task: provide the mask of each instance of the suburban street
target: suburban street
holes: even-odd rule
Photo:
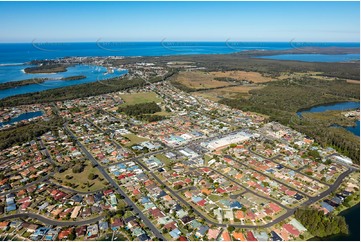
[[[104,169],[98,162],[88,151],[77,138],[65,125],[64,127],[65,129],[68,133],[70,135],[74,138],[84,153],[87,157],[92,163],[108,181],[116,190],[117,192],[123,196],[126,203],[132,207],[136,214],[138,214],[141,219],[145,224],[153,233],[156,237],[158,239],[160,239],[165,240],[165,239],[162,234],[149,220],[143,213],[131,200],[127,195],[119,186],[109,175]]]

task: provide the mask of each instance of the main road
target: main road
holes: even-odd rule
[[[146,226],[152,231],[155,236],[159,239],[165,240],[165,239],[162,234],[149,220],[143,213],[131,200],[127,195],[125,192],[123,192],[117,182],[113,180],[100,164],[98,162],[88,151],[72,132],[70,131],[66,125],[64,125],[64,128],[69,135],[74,139],[82,150],[83,152],[91,162],[100,172],[116,190],[117,192],[123,196],[126,203],[133,208],[133,209],[139,216]]]
[[[0,218],[0,221],[17,218],[25,218],[30,217],[30,218],[38,220],[46,225],[61,226],[65,227],[66,226],[78,226],[91,224],[97,222],[103,218],[105,217],[103,216],[98,216],[94,218],[86,220],[78,221],[65,221],[53,220],[38,214],[32,213],[19,213],[15,214],[4,216]]]

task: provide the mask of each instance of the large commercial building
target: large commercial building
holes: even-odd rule
[[[212,141],[207,144],[206,143],[206,148],[211,149],[209,150],[214,150],[228,146],[228,145],[237,143],[245,141],[251,138],[252,136],[252,134],[248,133],[242,131],[235,134],[229,135],[225,137],[218,139]]]

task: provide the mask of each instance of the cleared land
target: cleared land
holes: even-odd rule
[[[62,181],[61,185],[69,186],[71,188],[78,191],[83,192],[92,191],[96,191],[106,187],[107,186],[103,183],[106,182],[106,181],[102,174],[101,174],[97,168],[93,168],[89,162],[87,162],[85,167],[83,171],[79,173],[75,173],[72,171],[72,167],[68,169],[61,173],[56,173],[53,178],[57,181]],[[90,173],[93,173],[96,177],[92,180],[88,179],[88,177]],[[72,188],[71,184],[75,185]],[[89,185],[88,187],[88,183],[89,181]]]
[[[131,141],[125,145],[127,146],[130,146],[140,143],[144,141],[147,141],[148,139],[140,137],[136,135],[132,134],[127,134],[123,136],[127,138]]]
[[[254,83],[263,83],[268,82],[273,80],[271,77],[262,75],[262,74],[258,72],[254,72],[248,71],[250,72],[244,71],[225,71],[223,72],[220,71],[216,72],[210,72],[210,75],[214,77],[214,78],[219,77],[223,77],[241,80],[246,80],[251,81]]]
[[[180,72],[177,76],[175,80],[175,82],[177,82],[189,88],[197,90],[214,88],[223,87],[231,85],[231,83],[224,81],[220,81],[213,79],[218,76],[211,73],[204,72],[198,71],[193,71],[191,72]]]
[[[359,86],[360,82],[359,80],[347,80],[347,83],[354,84],[358,84]]]
[[[248,98],[252,95],[249,92],[249,91],[263,88],[263,86],[259,85],[253,85],[249,86],[243,86],[227,87],[218,89],[203,91],[194,92],[195,95],[199,95],[214,101],[218,101],[222,99],[223,98],[231,98],[229,99],[236,98]]]
[[[162,102],[162,100],[156,93],[152,92],[142,92],[144,93],[139,93],[123,94],[119,96],[125,101],[125,103],[121,105],[132,105],[136,104],[152,102],[156,102],[157,103]]]

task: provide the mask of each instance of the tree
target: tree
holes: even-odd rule
[[[228,232],[232,233],[235,229],[235,227],[233,226],[228,226],[227,228]]]
[[[94,173],[90,173],[88,176],[88,179],[91,180],[95,179],[95,177]]]
[[[68,239],[71,240],[75,240],[76,239],[76,235],[75,230],[74,228],[71,233],[70,235],[69,233]]]
[[[84,168],[83,164],[79,163],[77,164],[72,168],[72,172],[75,173],[81,173],[84,169]]]

